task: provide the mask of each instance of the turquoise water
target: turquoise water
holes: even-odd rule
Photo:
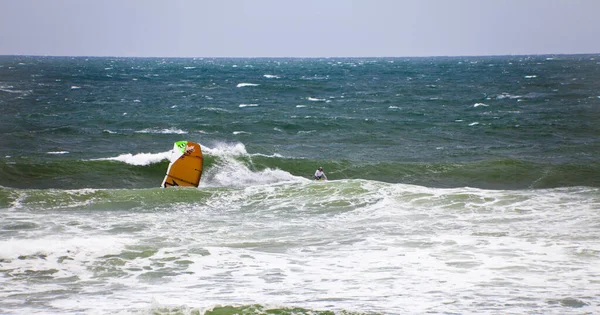
[[[600,55],[404,58],[246,59],[89,58],[0,56],[0,280],[0,313],[204,313],[214,308],[223,313],[332,312],[399,314],[447,313],[562,314],[594,313],[600,306],[599,232],[600,188]],[[160,189],[172,143],[183,139],[201,143],[205,158],[204,172],[199,189]],[[318,166],[323,166],[330,181],[323,183],[309,180]]]

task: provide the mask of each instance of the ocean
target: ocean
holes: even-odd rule
[[[600,311],[600,55],[519,56],[396,58],[131,58],[0,56],[0,314],[533,314],[594,314]],[[160,188],[174,141],[200,142],[204,155],[204,171],[199,188]],[[323,167],[329,181],[312,181],[316,168]]]

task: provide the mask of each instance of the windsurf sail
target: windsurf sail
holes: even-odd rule
[[[198,187],[202,173],[203,165],[203,158],[200,145],[190,141],[179,141],[174,143],[173,151],[171,152],[170,163],[167,169],[167,172],[162,184],[161,187],[180,186],[191,186]]]

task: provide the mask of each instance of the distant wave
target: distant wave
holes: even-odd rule
[[[249,83],[240,83],[235,86],[239,88],[242,87],[258,86],[259,86],[259,84]]]
[[[188,134],[188,132],[180,129],[172,128],[168,128],[170,129],[145,129],[137,131],[135,132],[138,133],[157,134]]]
[[[30,90],[26,91],[20,90],[12,90],[12,86],[10,87],[0,86],[0,91],[8,93],[19,94],[27,94],[33,92]]]
[[[496,96],[496,99],[514,99],[519,99],[523,97],[524,96],[516,95],[512,95],[508,93],[503,93],[501,94]]]

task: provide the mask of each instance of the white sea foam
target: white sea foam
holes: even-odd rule
[[[234,136],[235,135],[244,134],[252,134],[252,133],[244,131],[233,131]]]
[[[328,100],[320,98],[307,97],[307,100],[315,102],[325,102]]]
[[[244,143],[233,143],[235,144],[227,143],[217,143],[213,148],[209,147],[205,145],[202,145],[203,152],[213,155],[218,156],[241,156],[248,155]]]
[[[71,86],[70,89],[72,90],[81,89],[81,87],[79,86]]]
[[[197,68],[193,66],[192,66],[185,66],[184,69],[187,70],[192,70]]]
[[[527,75],[525,76],[524,77],[524,78],[529,79],[535,78],[538,76],[536,75]]]
[[[266,155],[261,153],[251,154],[247,152],[244,144],[240,143],[218,143],[212,147],[202,145],[203,154],[217,157],[217,164],[210,168],[205,169],[201,183],[201,187],[243,187],[300,180],[302,178],[292,175],[288,172],[277,169],[252,170],[237,158],[251,158],[255,156],[268,157],[282,157],[278,154]]]
[[[294,107],[299,108],[304,108],[308,106],[304,105],[297,105]]]
[[[230,112],[232,111],[223,108],[215,107],[204,107],[200,109],[214,112]]]
[[[39,238],[33,242],[27,239],[0,239],[0,259],[12,262],[12,274],[26,274],[30,272],[42,272],[56,270],[51,274],[55,277],[62,278],[75,276],[83,281],[91,279],[94,275],[91,269],[98,259],[106,255],[118,253],[128,244],[134,243],[135,240],[115,236],[101,235],[88,236],[64,234]],[[27,292],[31,288],[20,288]]]
[[[1,88],[0,86],[0,91],[8,93],[19,94],[27,94],[33,92],[30,90],[26,91],[20,90],[15,90],[11,89],[14,87],[6,87],[2,86]]]
[[[240,104],[239,106],[240,108],[249,107],[256,107],[260,105],[257,104]]]
[[[477,103],[472,106],[474,107],[483,107],[481,106],[485,107],[488,107],[489,105],[482,103]]]
[[[128,153],[113,157],[104,158],[92,159],[92,161],[104,161],[109,160],[122,162],[133,165],[141,165],[139,166],[154,164],[170,158],[171,151],[165,151],[167,152],[155,153],[140,153],[134,154]]]
[[[259,84],[249,83],[240,83],[235,86],[239,88],[242,87],[248,87],[259,86]]]
[[[47,152],[47,154],[58,155],[68,154],[70,152],[66,151],[49,151],[51,152]]]
[[[157,134],[188,134],[188,132],[180,129],[174,128],[157,129],[155,128],[149,128],[141,130],[135,132],[138,133]]]
[[[524,96],[516,95],[512,95],[508,93],[503,93],[501,94],[496,96],[496,99],[507,99],[505,98],[512,99],[519,99],[523,97]]]
[[[473,122],[468,125],[470,126],[475,126],[481,124],[478,122]]]
[[[276,75],[266,74],[262,76],[269,79],[279,79],[280,77]]]
[[[278,170],[250,171],[227,161],[211,179],[229,189],[204,187],[196,200],[178,202],[170,209],[147,202],[146,211],[88,211],[84,208],[73,211],[1,212],[5,234],[9,224],[36,219],[38,227],[19,230],[19,237],[0,239],[2,269],[10,276],[0,277],[0,297],[9,313],[13,306],[21,312],[31,310],[25,300],[41,297],[33,307],[64,313],[147,313],[176,307],[193,313],[220,305],[246,305],[252,303],[319,310],[343,310],[389,314],[457,313],[494,313],[519,314],[529,312],[571,314],[594,313],[600,286],[598,208],[600,201],[597,188],[575,188],[511,191],[464,188],[444,189],[361,180],[347,180],[320,182],[298,179]],[[165,198],[193,196],[194,190],[156,190],[153,194]],[[85,287],[85,293],[64,291],[64,286]],[[526,294],[525,303],[516,303]]]

